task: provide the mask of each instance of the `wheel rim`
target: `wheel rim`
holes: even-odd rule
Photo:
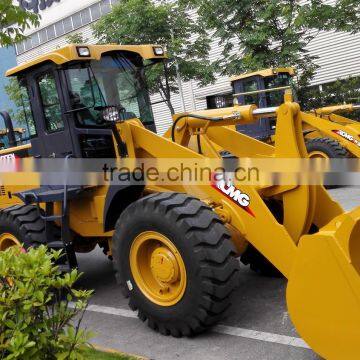
[[[147,231],[138,235],[133,242],[130,251],[130,266],[133,277],[138,287],[145,296],[152,302],[162,306],[171,306],[179,302],[183,296],[186,288],[186,271],[184,262],[179,252],[173,243],[165,236],[157,232],[151,231]]]
[[[0,235],[0,251],[4,251],[9,248],[13,246],[17,246],[21,248],[21,244],[17,238],[13,235],[9,233],[4,233]]]
[[[329,156],[323,152],[322,151],[314,150],[316,151],[311,151],[309,154],[309,158],[318,158],[329,159]]]

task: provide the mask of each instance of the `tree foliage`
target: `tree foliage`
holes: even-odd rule
[[[88,38],[84,38],[83,34],[81,33],[74,33],[66,36],[65,39],[68,44],[84,44],[88,42],[89,40]]]
[[[14,5],[12,0],[0,0],[0,46],[8,46],[15,43],[19,42],[25,39],[24,31],[32,26],[36,26],[39,24],[39,20],[38,15],[24,10],[18,6]]]
[[[16,110],[8,109],[12,119],[15,120],[18,125],[22,126],[26,126],[26,117],[24,112],[23,103],[23,99],[27,97],[26,90],[24,87],[20,87],[17,78],[11,77],[5,86],[4,89],[9,98],[14,104]]]
[[[80,276],[76,270],[63,275],[53,263],[61,256],[59,251],[50,253],[44,245],[36,249],[32,247],[26,254],[16,247],[0,252],[0,358],[8,360],[13,359],[29,359],[40,360],[44,359],[73,360],[85,359],[82,355],[82,348],[88,341],[91,334],[80,328],[82,315],[87,306],[87,302],[92,292],[85,290],[75,290],[74,285]]]
[[[309,87],[303,88],[301,92],[299,92],[298,97],[301,107],[305,110],[311,110],[331,105],[350,104],[360,104],[360,77],[349,77],[349,78],[336,81],[322,86],[321,91],[318,86],[314,87]],[[342,113],[347,117],[359,120],[360,118],[360,110]]]
[[[138,44],[156,44],[165,46],[168,54],[172,60],[166,66],[169,80],[168,87],[164,78],[161,64],[151,67],[151,71],[148,71],[148,79],[151,93],[160,93],[172,112],[174,112],[171,102],[170,91],[178,92],[177,69],[182,81],[197,80],[202,85],[208,84],[214,81],[213,70],[208,59],[208,53],[210,49],[210,43],[206,29],[188,14],[188,6],[175,2],[155,2],[151,0],[123,0],[113,8],[112,12],[100,19],[93,27],[94,35],[103,43]]]
[[[283,66],[295,66],[300,74],[299,81],[300,86],[307,84],[308,80],[312,78],[317,68],[316,57],[309,52],[306,47],[317,35],[320,30],[335,30],[351,32],[359,31],[360,27],[359,6],[359,1],[351,0],[337,0],[331,5],[327,2],[319,0],[310,0],[305,2],[298,0],[238,0],[179,0],[186,3],[190,3],[197,8],[202,21],[208,27],[214,30],[214,36],[219,38],[219,43],[223,48],[222,56],[216,64],[223,74],[232,75],[265,68]]]

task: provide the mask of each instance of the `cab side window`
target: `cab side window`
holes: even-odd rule
[[[37,80],[40,92],[46,125],[47,132],[54,132],[59,131],[64,129],[64,122],[62,116],[61,106],[56,86],[56,82],[53,73],[47,73],[40,76]]]
[[[19,90],[21,97],[22,108],[22,112],[17,113],[19,117],[20,118],[16,119],[20,126],[21,125],[26,125],[27,131],[27,137],[33,138],[33,137],[37,136],[37,133],[33,114],[31,109],[31,105],[29,95],[28,89],[25,82],[23,80],[19,80]]]
[[[2,150],[8,147],[7,129],[6,128],[5,122],[2,116],[0,116],[0,150]]]
[[[258,90],[258,84],[256,80],[249,80],[245,82],[244,83],[244,92],[254,92]],[[249,94],[244,96],[245,100],[245,104],[254,104],[259,105],[260,98],[258,93],[253,93],[255,94]]]

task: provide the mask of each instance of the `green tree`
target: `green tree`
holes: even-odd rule
[[[151,0],[123,0],[113,8],[112,12],[100,19],[93,27],[94,35],[103,43],[140,44],[153,44],[164,45],[171,60],[166,65],[168,81],[164,78],[162,64],[153,66],[147,71],[150,93],[160,93],[172,113],[175,113],[171,101],[171,92],[178,92],[178,75],[183,81],[198,80],[202,86],[214,81],[213,69],[208,59],[208,55],[210,48],[210,42],[205,28],[191,17],[188,12],[188,6],[173,2],[155,2]]]
[[[26,126],[26,117],[24,111],[23,103],[23,99],[27,97],[26,90],[24,87],[20,87],[17,78],[10,78],[8,82],[5,86],[4,89],[10,100],[14,103],[16,110],[9,109],[8,111],[13,119],[18,125],[22,126]]]
[[[323,85],[321,91],[318,86],[302,88],[304,89],[299,93],[298,98],[302,108],[306,110],[311,110],[326,106],[342,104],[360,104],[360,77],[350,77],[345,79],[340,79],[334,82]],[[360,111],[357,110],[352,112],[342,112],[343,115],[350,118],[360,120]]]
[[[88,38],[84,38],[83,34],[81,33],[73,33],[75,34],[71,34],[67,35],[65,39],[68,44],[84,44],[88,42],[89,40]]]
[[[25,39],[24,31],[32,26],[37,26],[39,23],[39,17],[35,14],[24,10],[18,6],[14,5],[12,0],[0,0],[0,46],[8,46],[15,43],[19,42]]]
[[[231,0],[178,0],[187,3],[197,8],[202,23],[207,27],[214,30],[214,37],[219,37],[219,43],[223,48],[222,56],[215,64],[222,74],[231,75],[270,67],[287,66],[295,66],[300,74],[298,81],[300,86],[306,85],[313,76],[317,68],[315,55],[310,54],[306,47],[317,35],[319,30],[335,30],[353,32],[360,31],[359,0],[336,0],[335,4],[330,5],[320,0],[310,0],[305,3],[299,0],[243,0],[239,1]]]

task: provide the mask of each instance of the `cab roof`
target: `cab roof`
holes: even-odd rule
[[[114,51],[127,51],[137,53],[144,59],[163,59],[167,57],[164,51],[164,55],[156,55],[154,49],[155,48],[159,48],[162,46],[154,45],[99,45],[77,44],[71,44],[64,47],[40,56],[34,59],[8,70],[5,75],[8,76],[13,76],[21,73],[37,65],[47,62],[52,62],[58,65],[73,61],[77,61],[100,60],[103,53]],[[90,56],[84,57],[79,56],[77,48],[87,47],[90,52]]]
[[[295,72],[294,68],[290,67],[280,67],[278,68],[272,68],[266,69],[244,74],[231,77],[230,80],[232,82],[238,80],[244,79],[255,76],[268,77],[275,75],[279,73],[287,73],[291,76],[295,76]]]

